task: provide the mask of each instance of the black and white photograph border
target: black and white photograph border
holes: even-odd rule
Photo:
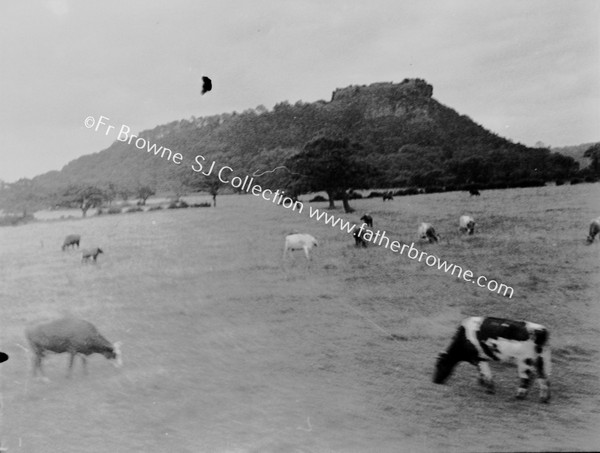
[[[600,450],[600,340],[600,2],[593,0],[376,0],[364,2],[302,0],[241,2],[143,1],[7,0],[0,5],[1,104],[0,139],[0,451],[13,453],[60,452],[305,452],[531,452]]]

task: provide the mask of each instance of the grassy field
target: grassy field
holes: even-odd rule
[[[419,221],[431,221],[444,238],[437,245],[418,243],[420,249],[514,287],[514,296],[508,299],[380,247],[355,249],[351,235],[252,196],[219,196],[219,208],[170,210],[31,224],[0,229],[1,316],[0,347],[11,359],[1,366],[2,444],[10,452],[364,452],[597,450],[600,446],[600,343],[600,244],[585,245],[589,221],[599,215],[600,184],[482,192],[482,197],[453,193],[411,196],[384,203],[379,199],[353,201],[357,214],[335,213],[356,222],[364,210],[373,214],[376,227],[394,239],[413,242]],[[498,394],[488,396],[477,384],[477,369],[462,363],[444,387],[430,383],[435,357],[447,345],[460,319],[472,315],[490,315],[532,320],[549,326],[553,350],[552,401],[547,405],[538,403],[536,386],[525,401],[514,400],[518,380],[514,366],[492,366]],[[78,360],[72,379],[65,378],[67,355],[51,356],[45,361],[49,384],[31,378],[31,364],[23,335],[24,327],[68,313],[91,320],[108,339],[123,342],[124,367],[116,370],[99,354],[89,358],[89,375],[84,376]],[[300,252],[286,263],[282,261],[283,236],[293,230],[310,233],[321,241],[309,268]],[[105,250],[97,265],[81,265],[79,253],[59,250],[67,233],[81,233],[83,247],[99,245]],[[469,212],[479,223],[474,237],[462,237],[457,234],[458,216]]]

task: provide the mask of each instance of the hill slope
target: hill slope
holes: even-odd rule
[[[362,144],[362,157],[382,173],[375,183],[380,186],[418,185],[448,185],[534,178],[545,180],[567,176],[578,168],[573,160],[545,149],[536,149],[513,143],[488,131],[467,117],[433,99],[433,87],[420,79],[406,79],[400,83],[376,83],[366,86],[352,86],[335,90],[330,101],[279,103],[270,111],[261,107],[245,111],[177,121],[138,134],[148,143],[165,147],[184,156],[182,165],[173,165],[147,151],[117,140],[106,150],[79,158],[69,163],[59,172],[52,172],[36,177],[34,181],[49,190],[70,184],[114,184],[120,186],[151,185],[158,190],[169,189],[188,174],[197,154],[230,166],[238,173],[247,174],[281,165],[288,157],[298,152],[312,138],[325,135],[346,137]]]

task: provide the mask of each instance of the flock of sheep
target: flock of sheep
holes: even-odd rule
[[[104,252],[98,247],[94,247],[87,249],[82,249],[82,262],[89,262],[90,259],[96,262],[98,255]],[[74,249],[76,245],[78,249],[79,247],[82,236],[75,234],[67,235],[63,243],[62,248],[63,251],[70,247]]]
[[[312,235],[304,233],[293,233],[285,237],[284,252],[283,254],[284,260],[290,251],[299,250],[303,250],[307,260],[310,260],[310,251],[314,247],[318,247],[318,242]],[[423,222],[418,226],[418,236],[422,239],[428,240],[430,242],[438,242],[440,238],[431,224]],[[472,216],[464,215],[459,218],[459,232],[474,235],[476,223]],[[356,247],[360,246],[367,247],[367,241],[364,237],[365,232],[362,228],[353,230],[353,235]],[[369,213],[366,213],[359,219],[363,222],[363,226],[373,227],[373,218]]]
[[[549,371],[549,356],[541,359],[542,347],[548,338],[545,327],[532,323],[492,318],[470,318],[462,323],[448,351],[441,354],[436,365],[436,375],[433,382],[442,383],[453,367],[452,363],[466,359],[480,368],[480,382],[486,385],[489,392],[494,390],[487,361],[491,358],[497,360],[517,359],[519,363],[519,374],[521,382],[517,396],[521,398],[526,392],[531,376],[530,367],[536,362],[542,391],[542,400],[547,401],[549,397],[547,382]],[[118,367],[122,365],[120,342],[112,343],[102,336],[94,325],[87,321],[73,317],[66,317],[27,329],[25,333],[34,355],[33,360],[33,373],[35,377],[39,372],[45,380],[41,361],[47,353],[70,353],[70,358],[67,376],[71,375],[75,356],[81,356],[84,369],[87,373],[86,356],[96,353],[103,355]],[[284,260],[289,251],[303,250],[307,260],[310,260],[310,250],[318,245],[318,241],[310,234],[295,233],[285,236]],[[439,241],[440,237],[431,224],[423,222],[418,226],[419,237],[432,243]],[[475,232],[475,220],[470,215],[464,215],[459,218],[459,232],[471,235]],[[82,250],[82,262],[96,261],[99,254],[104,252],[98,247]],[[66,237],[61,250],[79,248],[81,235],[71,234]],[[600,232],[600,217],[591,221],[587,241],[590,245]],[[361,235],[362,229],[353,232],[356,246],[366,246],[366,241]],[[364,222],[363,226],[373,227],[373,217],[367,212],[360,220]],[[509,354],[505,350],[506,341],[513,342]],[[464,351],[478,351],[467,358]],[[448,366],[450,354],[456,355],[453,362]],[[493,345],[489,344],[489,339],[482,341],[485,336],[493,338]],[[476,325],[471,326],[472,319],[477,320]],[[540,335],[544,335],[542,341]]]
[[[95,353],[103,354],[108,360],[114,360],[115,366],[120,367],[122,363],[122,359],[120,347],[120,342],[112,343],[107,340],[100,334],[95,326],[89,322],[75,317],[66,317],[26,329],[25,335],[33,353],[33,373],[34,377],[39,373],[46,381],[42,366],[42,359],[49,353],[70,353],[70,358],[67,376],[71,375],[74,360],[77,355],[81,357],[85,373],[87,371],[87,363],[86,356]],[[82,249],[82,264],[91,261],[95,263],[99,254],[104,253],[98,246],[87,249]],[[76,234],[71,234],[65,237],[61,250],[73,249],[80,246],[81,236]]]

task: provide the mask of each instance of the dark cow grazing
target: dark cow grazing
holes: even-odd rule
[[[480,196],[480,193],[478,189],[477,188],[473,188],[469,189],[470,196]]]
[[[418,234],[421,239],[427,239],[430,243],[437,242],[440,237],[436,234],[435,230],[431,224],[427,223],[421,223],[418,229]]]
[[[71,376],[75,356],[79,354],[82,359],[84,370],[87,374],[87,361],[86,356],[96,353],[103,354],[108,360],[114,360],[114,365],[119,368],[122,364],[122,357],[120,349],[120,342],[112,343],[105,339],[98,331],[94,325],[84,320],[72,317],[66,317],[57,320],[42,324],[26,330],[25,334],[34,354],[33,363],[33,375],[36,376],[38,371],[44,376],[42,368],[42,359],[48,352],[55,353],[70,353],[70,358],[67,377]]]
[[[367,246],[367,241],[363,238],[365,231],[360,229],[355,229],[353,233],[353,236],[355,240],[355,244],[356,248],[361,246],[366,248]]]
[[[593,243],[595,236],[599,234],[600,232],[600,216],[599,218],[592,220],[592,221],[589,228],[589,234],[587,238],[588,245],[589,244]]]
[[[535,369],[540,387],[540,402],[548,402],[550,398],[549,384],[548,380],[551,369],[549,338],[549,332],[543,325],[525,321],[519,321],[490,317],[469,317],[462,321],[449,347],[439,355],[436,363],[433,382],[437,384],[443,384],[450,375],[457,364],[462,361],[468,362],[478,367],[480,375],[479,383],[485,387],[488,393],[494,393],[494,385],[488,361],[492,360],[505,362],[515,360],[517,364],[520,383],[516,396],[520,400],[526,397]]]
[[[373,226],[373,220],[372,216],[368,213],[366,213],[359,219],[362,221],[369,227],[372,228]]]
[[[90,258],[95,262],[96,262],[97,256],[101,253],[105,253],[99,248],[97,247],[89,249],[86,249],[82,251],[82,262],[89,262]]]
[[[76,244],[77,248],[79,248],[81,237],[80,235],[72,234],[68,235],[67,235],[63,243],[62,248],[63,252],[67,247],[71,247],[74,248]]]
[[[385,202],[387,200],[393,200],[393,195],[391,191],[390,191],[383,193],[383,201]]]

